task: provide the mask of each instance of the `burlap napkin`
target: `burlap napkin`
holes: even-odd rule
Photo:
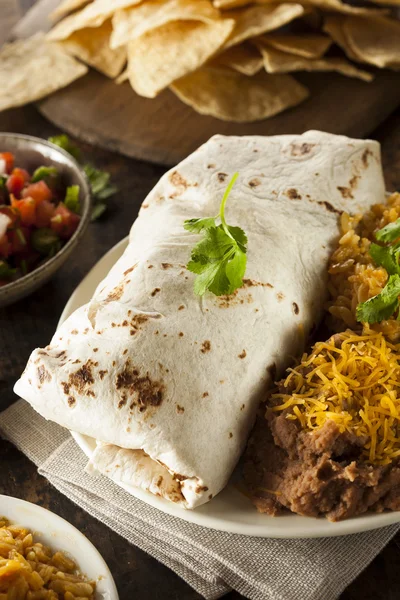
[[[40,472],[60,491],[81,507],[125,538],[173,570],[205,598],[211,600],[220,597],[233,588],[252,600],[334,600],[343,590],[371,561],[398,530],[399,526],[392,526],[371,532],[338,538],[291,540],[253,538],[210,530],[164,514],[133,497],[106,478],[89,476],[84,470],[87,459],[66,430],[42,418],[25,402],[21,400],[0,414],[0,431],[4,437],[13,443],[37,465]]]

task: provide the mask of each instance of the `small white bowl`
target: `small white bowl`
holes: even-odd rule
[[[4,517],[13,523],[27,528],[34,533],[35,540],[49,546],[55,551],[59,550],[64,552],[76,561],[81,572],[87,577],[96,581],[96,600],[118,600],[118,594],[114,580],[108,567],[100,554],[91,542],[78,530],[64,519],[49,511],[37,505],[12,497],[0,495],[0,516]]]

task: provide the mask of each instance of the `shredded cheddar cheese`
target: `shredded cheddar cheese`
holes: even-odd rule
[[[394,459],[400,456],[400,344],[388,343],[382,333],[365,328],[362,336],[349,330],[334,336],[326,342],[320,342],[315,345],[311,354],[304,354],[300,364],[289,372],[284,384],[289,393],[277,393],[272,395],[273,411],[289,410],[286,418],[299,421],[303,429],[312,431],[321,428],[327,420],[334,420],[342,433],[347,431],[363,437],[366,441],[363,445],[362,458],[367,462],[379,465],[389,464]]]

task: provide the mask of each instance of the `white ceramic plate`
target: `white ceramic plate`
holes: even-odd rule
[[[206,504],[193,511],[189,511],[136,487],[120,484],[126,490],[135,497],[166,513],[206,527],[228,532],[259,537],[290,538],[310,538],[346,535],[374,529],[400,522],[400,513],[369,514],[337,523],[332,523],[324,519],[315,519],[291,514],[278,517],[270,517],[257,512],[247,497],[240,491],[233,478],[221,493]],[[75,310],[85,303],[89,301],[96,287],[123,253],[128,243],[127,237],[114,247],[98,262],[73,293],[62,314],[60,324]],[[90,458],[94,450],[96,442],[93,438],[72,432],[74,438],[86,455]]]
[[[12,497],[0,495],[0,515],[5,517],[13,523],[30,529],[35,535],[36,540],[51,547],[55,551],[59,550],[66,553],[77,562],[81,571],[89,578],[95,580],[97,585],[96,600],[118,600],[118,593],[112,576],[105,562],[97,550],[89,540],[78,530],[65,520],[53,513],[37,505]]]

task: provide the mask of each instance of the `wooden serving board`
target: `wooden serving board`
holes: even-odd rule
[[[41,113],[65,131],[81,139],[135,158],[167,165],[174,165],[214,134],[237,135],[269,135],[289,133],[300,133],[311,128],[357,137],[366,137],[400,104],[400,73],[385,71],[378,72],[374,81],[369,83],[331,73],[302,74],[298,78],[311,90],[311,97],[299,106],[264,121],[245,124],[231,123],[200,115],[177,99],[169,90],[154,99],[146,99],[135,94],[128,83],[119,85],[93,70],[88,75],[40,102],[38,106]]]

